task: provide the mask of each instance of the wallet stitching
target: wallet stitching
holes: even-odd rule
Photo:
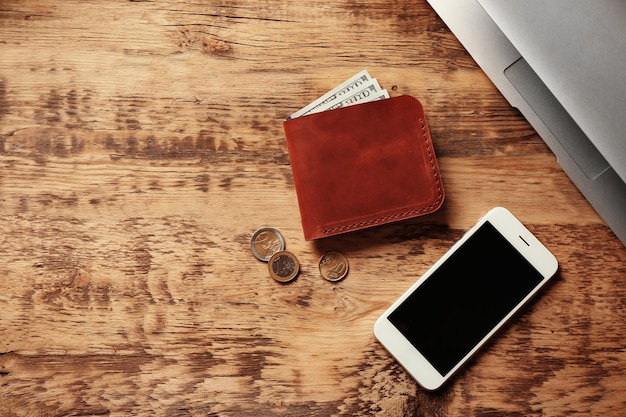
[[[384,223],[391,220],[408,216],[429,210],[438,205],[442,199],[442,195],[440,179],[437,173],[435,159],[428,140],[427,129],[425,121],[422,118],[418,118],[421,125],[422,132],[430,163],[436,185],[437,195],[437,199],[430,205],[426,207],[385,216],[370,220],[353,223],[349,225],[345,225],[321,230],[321,233],[325,234],[332,233],[343,230],[347,230],[380,223]]]

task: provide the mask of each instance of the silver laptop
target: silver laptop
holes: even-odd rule
[[[626,1],[620,0],[590,1],[586,0],[427,0],[512,106],[518,108],[554,153],[563,169],[621,241],[626,244]]]

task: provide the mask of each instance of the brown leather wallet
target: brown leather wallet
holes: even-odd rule
[[[443,203],[444,191],[430,135],[421,103],[413,97],[405,95],[318,113],[284,121],[284,126],[305,240],[311,240],[427,214],[436,211]]]

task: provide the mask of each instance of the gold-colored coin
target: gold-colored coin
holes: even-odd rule
[[[258,230],[254,233],[251,239],[251,251],[257,259],[267,262],[271,257],[274,254],[285,249],[285,242],[283,237],[277,229],[266,227]]]
[[[268,265],[270,276],[278,282],[286,283],[294,279],[299,271],[299,262],[295,256],[291,252],[285,251],[281,251],[272,255],[269,261]]]
[[[320,274],[327,280],[334,282],[343,279],[347,275],[349,268],[348,260],[341,252],[331,251],[326,253],[320,258],[319,265]]]

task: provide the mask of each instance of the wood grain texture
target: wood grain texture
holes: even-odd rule
[[[291,1],[0,1],[0,417],[83,415],[244,416],[496,416],[621,415],[625,409],[626,251],[566,177],[545,145],[519,114],[509,106],[425,2],[416,0],[306,3]],[[424,103],[447,194],[443,208],[434,215],[314,242],[304,242],[282,123],[283,118],[365,67],[392,95],[411,94]],[[420,389],[373,338],[373,321],[490,207],[506,205],[555,253],[562,267],[555,281],[444,389],[432,394]],[[276,284],[248,249],[253,230],[267,225],[279,228],[303,267],[298,279],[287,285]],[[322,280],[316,268],[320,254],[331,249],[342,251],[350,259],[350,275],[336,285]]]

